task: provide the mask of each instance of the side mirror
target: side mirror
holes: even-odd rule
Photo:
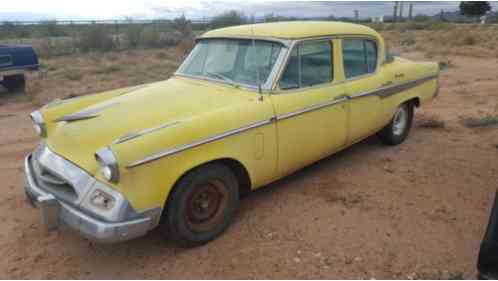
[[[395,58],[395,55],[390,53],[391,52],[387,52],[386,55],[385,59],[385,63],[388,64],[394,62]]]

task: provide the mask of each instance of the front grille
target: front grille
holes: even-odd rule
[[[73,186],[60,176],[51,171],[39,163],[36,151],[31,160],[31,164],[35,180],[39,187],[49,192],[62,199],[69,201],[77,201],[78,196]]]

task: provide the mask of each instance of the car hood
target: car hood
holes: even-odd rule
[[[98,168],[94,155],[97,150],[106,146],[115,146],[122,142],[128,141],[146,134],[152,134],[156,131],[174,130],[178,132],[182,127],[195,128],[191,123],[217,115],[217,121],[220,114],[226,113],[229,108],[244,108],[245,104],[258,99],[254,93],[232,87],[211,82],[180,77],[175,77],[166,81],[150,84],[144,87],[140,87],[127,93],[83,108],[75,112],[55,118],[47,137],[46,142],[52,150],[81,167],[91,174],[95,174]]]

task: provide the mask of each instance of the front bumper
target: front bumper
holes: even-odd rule
[[[49,231],[57,229],[62,225],[66,226],[78,232],[83,236],[93,241],[105,243],[113,243],[128,240],[145,235],[148,231],[154,227],[153,219],[150,217],[137,218],[132,220],[119,222],[107,222],[96,218],[78,208],[71,205],[58,199],[52,194],[37,186],[30,163],[31,154],[25,158],[25,166],[26,180],[25,189],[28,199],[32,202],[34,206],[40,209],[41,213],[42,221]]]

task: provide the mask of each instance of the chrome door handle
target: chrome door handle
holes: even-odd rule
[[[333,99],[334,101],[346,99],[349,99],[349,96],[346,94],[342,94],[338,96]]]
[[[395,78],[403,78],[404,77],[404,73],[397,73],[396,75],[395,73]]]

